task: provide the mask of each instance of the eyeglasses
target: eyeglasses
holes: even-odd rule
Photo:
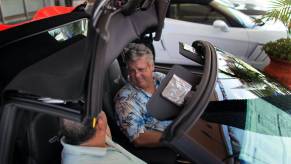
[[[144,68],[136,68],[138,69],[130,68],[128,70],[129,75],[130,74],[143,73],[147,71],[148,67],[148,66]]]

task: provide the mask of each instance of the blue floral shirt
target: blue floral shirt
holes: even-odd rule
[[[138,88],[130,83],[127,83],[124,87],[120,89],[115,98],[115,107],[117,115],[118,122],[117,123],[121,128],[125,135],[126,134],[130,141],[132,141],[138,137],[140,133],[144,133],[144,131],[148,131],[153,130],[158,131],[162,131],[173,121],[160,121],[151,116],[147,111],[146,106],[148,101],[152,95],[139,88]],[[159,87],[160,84],[165,75],[161,73],[154,72],[153,76],[156,88]]]

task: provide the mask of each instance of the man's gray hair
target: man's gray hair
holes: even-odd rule
[[[84,142],[93,137],[96,131],[96,129],[91,126],[91,122],[90,119],[86,119],[82,122],[79,122],[67,119],[61,119],[61,127],[62,133],[65,137],[65,142],[69,144],[75,145],[79,145]]]
[[[152,52],[148,47],[143,44],[139,43],[131,43],[124,49],[125,55],[125,61],[127,64],[127,66],[129,62],[133,62],[140,58],[141,57],[145,56],[150,64],[154,65],[153,53]]]

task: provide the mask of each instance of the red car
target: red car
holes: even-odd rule
[[[74,7],[56,6],[50,6],[41,9],[37,11],[31,20],[30,20],[15,24],[0,24],[0,31],[1,31],[14,27],[27,23],[38,20],[50,17],[59,15],[64,14],[71,12],[76,8]]]

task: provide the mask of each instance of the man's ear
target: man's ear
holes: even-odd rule
[[[152,72],[154,72],[154,64],[150,63],[149,62],[149,67]]]
[[[104,131],[106,134],[107,124],[107,120],[106,116],[104,112],[101,112],[98,117],[97,120],[97,128],[96,126],[97,130],[98,131],[99,131],[103,133]]]
[[[107,122],[106,115],[104,113],[100,112],[97,118],[97,122],[95,127],[96,131],[94,137],[93,137],[91,142],[87,144],[90,144],[92,147],[92,143],[95,146],[102,147],[106,147],[106,140],[105,142],[106,136]]]

